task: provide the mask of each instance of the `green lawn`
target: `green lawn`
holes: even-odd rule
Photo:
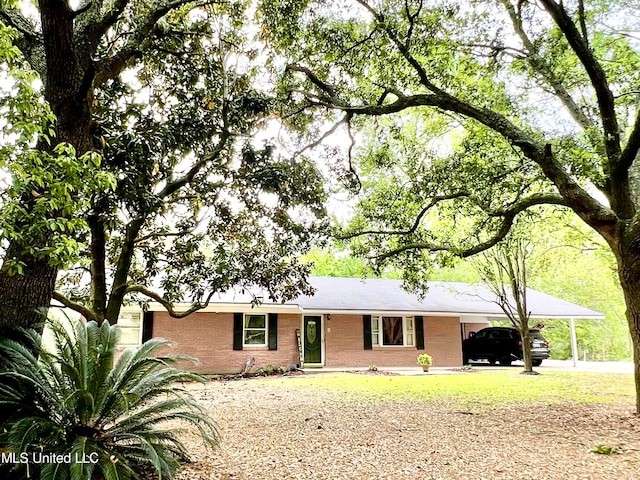
[[[341,395],[395,400],[404,399],[431,401],[443,400],[464,404],[472,404],[478,407],[511,404],[554,404],[566,402],[593,403],[633,403],[635,396],[633,379],[632,375],[561,372],[550,372],[539,375],[522,375],[515,371],[497,370],[445,375],[388,376],[380,375],[364,375],[345,373],[335,373],[317,374],[281,379],[287,386],[306,387],[332,390]]]

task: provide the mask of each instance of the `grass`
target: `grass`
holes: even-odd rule
[[[328,373],[281,379],[288,386],[294,386],[302,388],[330,389],[341,395],[393,400],[449,401],[463,404],[490,407],[496,405],[519,404],[555,404],[567,402],[588,403],[634,403],[635,393],[632,375],[561,372],[550,372],[535,376],[519,374],[513,371],[497,370],[471,373],[444,375],[391,376],[373,375],[360,375],[345,373]]]

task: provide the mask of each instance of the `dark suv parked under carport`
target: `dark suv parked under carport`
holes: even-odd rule
[[[511,365],[513,360],[523,360],[521,336],[516,329],[508,327],[489,327],[481,330],[463,341],[463,364],[469,364],[471,360],[486,360],[491,364],[498,362],[502,365]],[[530,329],[532,365],[539,366],[543,360],[549,358],[550,352],[548,343],[537,329]]]

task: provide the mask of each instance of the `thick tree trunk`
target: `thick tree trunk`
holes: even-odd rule
[[[11,275],[5,271],[0,273],[0,336],[9,335],[9,331],[17,327],[32,328],[41,332],[54,288],[57,275],[57,268],[50,266],[46,260],[33,259],[23,254],[15,243],[11,243],[6,253],[5,260],[18,259],[24,263],[24,269],[22,274],[15,274]]]
[[[46,72],[40,71],[44,86],[45,97],[56,117],[55,136],[50,145],[42,140],[37,147],[44,151],[49,151],[53,145],[64,142],[74,145],[78,157],[92,148],[91,133],[91,106],[94,72],[88,51],[81,57],[75,49],[73,35],[73,13],[66,0],[40,0],[39,4],[46,61]],[[24,246],[12,241],[9,245],[0,274],[0,329],[17,325],[42,331],[43,317],[53,296],[58,269],[50,265],[47,258],[34,258],[24,253]],[[6,268],[7,261],[18,261],[25,265],[21,274],[14,274]]]
[[[624,295],[626,306],[626,314],[628,322],[633,346],[634,362],[634,369],[636,392],[636,413],[640,415],[640,252],[630,252],[626,251],[618,258],[619,270],[619,276]]]
[[[91,260],[91,306],[97,317],[93,320],[100,321],[105,320],[107,302],[106,263],[106,242],[105,227],[98,214],[89,215],[88,221],[91,238],[90,244]]]

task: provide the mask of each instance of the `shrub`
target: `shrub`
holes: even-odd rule
[[[70,320],[63,323],[50,322],[53,340],[51,349],[41,348],[39,358],[24,343],[6,338],[0,340],[0,411],[12,412],[0,419],[0,448],[5,452],[12,452],[19,458],[45,458],[48,453],[52,461],[3,463],[0,467],[1,478],[86,479],[131,479],[146,478],[153,473],[159,478],[172,478],[180,465],[190,461],[180,437],[185,426],[195,426],[203,440],[212,447],[218,443],[218,434],[214,423],[200,405],[184,391],[174,386],[177,381],[205,381],[202,377],[175,367],[176,362],[187,359],[183,356],[155,357],[158,351],[171,345],[164,339],[151,339],[139,347],[125,350],[114,363],[118,329],[105,321],[100,325],[92,321]],[[180,424],[177,429],[173,427],[173,420]],[[33,333],[33,341],[40,342]]]
[[[423,353],[418,355],[417,360],[417,364],[422,365],[431,365],[433,360],[432,356],[426,353]]]
[[[284,367],[280,366],[275,366],[271,364],[269,364],[265,366],[258,370],[258,375],[264,376],[268,376],[281,374],[285,372],[285,371]]]

